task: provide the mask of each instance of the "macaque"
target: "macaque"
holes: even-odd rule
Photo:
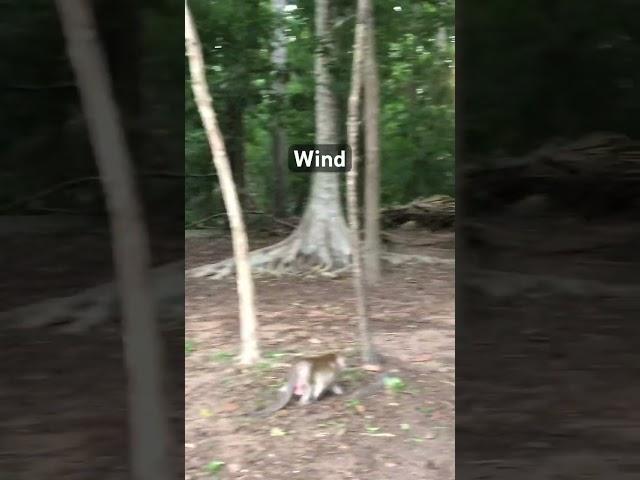
[[[340,371],[346,367],[346,361],[343,356],[335,353],[329,353],[319,356],[303,358],[295,362],[289,371],[287,383],[281,388],[279,399],[270,406],[263,410],[256,411],[252,415],[268,416],[285,407],[290,401],[294,395],[299,397],[299,404],[306,405],[319,399],[326,391],[330,390],[335,394],[339,395],[343,393],[341,387],[335,382]]]

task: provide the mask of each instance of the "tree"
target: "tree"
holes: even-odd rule
[[[244,364],[254,364],[260,356],[257,338],[257,323],[254,300],[254,286],[248,256],[248,241],[241,209],[225,147],[214,110],[212,99],[207,86],[201,46],[194,22],[188,6],[185,0],[185,42],[194,97],[205,129],[219,180],[231,230],[234,255],[237,273],[236,278],[239,303],[241,338],[241,350],[240,361]]]
[[[130,383],[129,392],[129,407],[133,479],[172,479],[168,452],[169,423],[161,377],[162,367],[161,340],[149,280],[149,244],[133,179],[132,164],[115,102],[103,53],[98,43],[94,19],[88,3],[82,0],[57,0],[57,6],[67,44],[68,53],[79,88],[81,100],[105,195],[110,218],[117,284],[122,304],[124,348]]]
[[[311,265],[320,270],[332,271],[349,267],[351,260],[351,249],[348,229],[341,206],[339,177],[336,173],[314,172],[312,179],[308,203],[299,225],[289,237],[274,245],[252,252],[251,263],[255,270],[271,272],[285,270],[295,270],[299,267]],[[314,58],[315,92],[315,144],[337,144],[339,139],[337,120],[337,111],[336,98],[332,88],[332,76],[330,70],[331,56],[334,50],[331,35],[330,0],[316,0],[315,5],[315,30],[317,42]],[[195,268],[190,273],[193,277],[213,276],[218,278],[230,274],[235,266],[231,258],[222,262]]]
[[[379,282],[381,274],[380,255],[380,162],[379,129],[380,99],[378,69],[376,57],[374,16],[371,0],[366,0],[362,6],[362,15],[365,23],[364,46],[364,127],[366,167],[365,178],[365,215],[364,267],[365,279],[370,284],[375,284]]]
[[[285,83],[287,55],[286,40],[283,23],[283,16],[286,5],[286,0],[272,0],[272,7],[276,17],[276,25],[274,32],[272,59],[275,75],[273,90],[276,104],[272,130],[273,161],[274,175],[273,212],[276,217],[282,217],[286,216],[287,192],[286,184],[287,140],[286,131],[283,125],[283,112],[285,92]]]
[[[368,321],[366,290],[362,270],[358,213],[357,188],[359,149],[358,137],[361,100],[364,44],[368,35],[365,16],[367,0],[358,0],[357,15],[354,39],[352,76],[351,89],[348,102],[347,131],[348,140],[351,150],[352,165],[350,170],[347,174],[347,191],[348,213],[351,237],[353,279],[355,288],[363,363],[372,365],[377,359],[373,347]]]

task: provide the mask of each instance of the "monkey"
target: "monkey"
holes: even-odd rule
[[[346,366],[346,358],[333,352],[318,356],[303,358],[295,362],[289,370],[287,382],[280,390],[279,398],[270,407],[250,413],[254,416],[268,416],[285,407],[290,401],[294,395],[300,397],[299,404],[306,405],[317,400],[326,392],[330,390],[337,395],[343,395],[342,389],[336,382],[337,376]]]

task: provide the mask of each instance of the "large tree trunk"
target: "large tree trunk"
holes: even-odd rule
[[[260,355],[257,338],[257,322],[254,301],[254,286],[248,256],[248,241],[239,201],[226,151],[213,106],[212,99],[207,86],[201,46],[195,25],[188,6],[185,1],[185,40],[194,97],[207,135],[220,185],[231,229],[234,255],[237,273],[236,277],[239,302],[241,337],[241,364],[252,364],[258,361]]]
[[[365,216],[364,268],[366,281],[370,284],[375,284],[379,282],[381,274],[380,247],[380,209],[379,205],[380,187],[379,122],[380,100],[378,70],[376,56],[373,9],[371,0],[367,0],[363,6],[366,25],[364,61],[364,120],[366,168],[365,199]]]
[[[353,278],[356,296],[362,360],[366,364],[374,364],[376,360],[368,320],[368,309],[364,279],[362,273],[358,208],[357,182],[358,174],[359,150],[358,138],[362,83],[363,61],[363,45],[367,34],[364,15],[366,0],[358,0],[358,9],[354,40],[353,63],[350,94],[348,102],[347,133],[352,156],[352,166],[351,171],[347,173],[347,194],[348,210],[351,238]]]
[[[72,67],[76,76],[90,137],[94,148],[110,216],[115,268],[123,315],[123,337],[129,382],[129,409],[131,432],[132,478],[137,480],[148,479],[168,480],[173,477],[168,453],[169,423],[161,374],[163,368],[160,331],[155,320],[156,315],[149,278],[150,256],[147,233],[143,221],[139,199],[136,194],[130,157],[114,100],[103,53],[97,41],[95,24],[88,2],[81,0],[56,0],[66,40]]]
[[[340,195],[340,177],[337,173],[315,172],[312,179],[309,201],[299,228],[302,238],[302,254],[307,255],[315,255],[320,264],[332,268],[349,266],[351,254],[347,226],[343,214]],[[338,144],[337,110],[336,97],[332,89],[333,80],[329,68],[333,46],[330,33],[330,0],[315,0],[315,27],[317,42],[314,62],[315,86],[315,144]]]
[[[274,84],[274,90],[276,102],[276,111],[272,133],[272,154],[274,178],[273,191],[273,212],[276,218],[281,218],[287,215],[287,181],[286,177],[287,155],[287,138],[282,119],[282,112],[284,105],[286,83],[285,84],[287,54],[286,41],[283,23],[286,0],[272,0],[272,8],[277,17],[278,24],[275,29],[272,57],[272,62],[277,75]]]

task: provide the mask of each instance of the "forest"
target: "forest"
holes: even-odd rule
[[[455,36],[453,2],[377,1],[194,1],[189,1],[185,29],[188,67],[185,79],[185,222],[186,262],[185,465],[187,478],[359,478],[426,478],[453,479],[454,305],[453,278]],[[349,144],[355,165],[347,174],[291,171],[286,163],[289,146]],[[300,391],[302,403],[305,369],[310,368],[309,391],[316,392],[321,378],[336,378],[337,388],[308,405],[287,402]],[[272,405],[289,370],[296,373],[288,395]]]
[[[0,237],[2,241],[0,280],[0,472],[12,478],[170,478],[449,479],[456,478],[637,478],[636,423],[638,346],[639,128],[640,2],[627,0],[594,2],[405,0],[188,0],[189,16],[177,0],[35,0],[0,3],[0,114]],[[349,143],[359,166],[343,175],[291,172],[283,161],[289,144]],[[286,393],[310,400],[311,383],[328,394],[309,404],[290,403],[265,415]],[[305,368],[324,374],[325,383],[305,374]]]
[[[288,3],[281,19],[274,13],[270,2],[253,0],[242,2],[192,2],[191,6],[203,44],[208,77],[238,188],[245,194],[248,221],[261,221],[253,212],[281,216],[300,215],[307,199],[309,176],[290,175],[274,166],[272,138],[274,121],[279,121],[290,145],[314,143],[313,1]],[[453,2],[376,1],[376,38],[381,97],[380,102],[381,192],[382,206],[438,194],[454,195],[454,59]],[[221,196],[215,192],[216,180],[207,143],[189,87],[185,83],[186,101],[185,105],[186,227],[216,226],[224,223],[224,216],[210,217],[223,211]],[[349,89],[355,8],[355,1],[332,1],[335,18],[331,26],[335,55],[331,60],[332,85],[339,111],[340,139],[346,140],[346,106]],[[283,21],[282,32],[286,39],[286,51],[282,66],[275,65],[271,46],[278,23]],[[276,94],[275,83],[283,78],[283,95]]]

